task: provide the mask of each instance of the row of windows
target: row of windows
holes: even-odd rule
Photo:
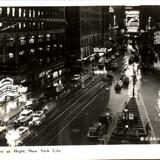
[[[101,26],[100,22],[95,22],[97,21],[92,22],[86,21],[81,21],[81,30],[82,34],[90,34],[98,32],[102,31],[101,30]]]
[[[35,55],[35,49],[31,49],[30,52],[28,52],[24,50],[17,52],[20,54],[16,55],[15,52],[16,51],[9,50],[7,51],[7,55],[6,55],[8,58],[7,63],[11,63],[13,64],[17,63],[16,60],[17,62],[16,58],[17,59],[16,57],[18,57],[18,64],[23,65],[27,64],[28,62],[28,60],[33,60],[32,56],[33,58],[34,56],[34,60],[37,60],[35,61],[39,63],[37,64],[36,65],[40,64],[38,65],[44,65],[52,63],[52,62],[62,60],[64,57],[63,51],[59,51],[58,54],[56,52],[52,52],[52,54],[47,54],[47,51],[45,55],[43,54],[41,54]],[[26,55],[29,54],[29,57]]]
[[[24,22],[14,23],[14,22],[9,24],[1,22],[0,23],[0,28],[2,32],[8,31],[6,32],[13,31],[31,31],[38,30],[57,29],[64,29],[65,27],[65,23],[63,22]]]
[[[81,39],[81,46],[85,46],[93,44],[91,45],[95,45],[101,41],[101,35],[97,35],[97,36],[88,37],[88,38]]]
[[[8,8],[4,7],[0,7],[0,17],[23,17],[36,18],[34,17],[39,18],[37,17],[44,18],[64,18],[64,8],[62,7],[48,8],[44,8],[42,7],[41,9],[35,8],[22,8],[6,7]]]
[[[56,48],[57,47],[62,48],[62,44],[64,43],[64,35],[62,34],[42,34],[35,36],[36,35],[24,36],[17,37],[17,44],[22,45],[24,45],[28,43],[30,44],[34,44],[33,45],[38,42],[38,43],[42,43],[44,42],[46,44],[50,44],[52,43],[54,48]],[[16,37],[8,37],[7,40],[7,46],[13,47],[14,46],[16,41]],[[0,46],[2,46],[2,40],[4,39],[0,38]],[[55,44],[54,45],[55,41],[58,44],[60,45],[58,46]]]

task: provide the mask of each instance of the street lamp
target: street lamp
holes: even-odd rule
[[[134,89],[136,81],[136,74],[134,68],[134,61],[133,64],[133,91],[132,94],[134,99],[135,95],[135,90]]]

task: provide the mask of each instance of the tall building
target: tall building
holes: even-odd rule
[[[83,6],[81,7],[66,7],[66,19],[67,23],[66,34],[66,55],[68,58],[67,63],[70,68],[71,72],[76,73],[77,73],[81,72],[83,60],[85,60],[93,54],[93,48],[103,46],[102,37],[102,7],[97,7],[89,6],[91,7]]]
[[[49,85],[53,85],[57,86],[62,84],[62,77],[64,70],[64,58],[65,36],[65,27],[66,23],[65,18],[65,7],[0,7],[0,76],[12,76],[15,81],[20,81],[19,83],[29,82],[33,84],[37,87],[45,88]]]

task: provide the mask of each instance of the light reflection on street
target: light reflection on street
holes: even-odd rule
[[[130,81],[128,88],[128,96],[131,97],[133,96],[133,77],[135,71],[136,77],[136,83],[134,87],[135,98],[138,98],[139,97],[139,93],[141,84],[141,73],[139,69],[138,68],[138,64],[136,63],[133,64],[128,66],[127,71],[126,69],[125,73],[128,77]]]
[[[8,102],[4,104],[0,104],[0,119],[4,120],[8,119],[14,115],[18,113],[21,108],[22,105],[26,103],[27,99],[27,95],[23,94],[25,95],[23,95],[16,99]]]

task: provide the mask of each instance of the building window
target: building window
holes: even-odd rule
[[[11,38],[8,38],[7,42],[7,46],[13,47],[15,43],[15,38],[13,37],[9,37]]]
[[[21,45],[25,45],[26,43],[26,37],[21,37],[19,38],[20,44]]]
[[[2,16],[2,11],[3,11],[2,7],[0,7],[0,16]]]
[[[57,44],[54,44],[53,47],[56,48],[57,46]]]
[[[38,16],[40,16],[40,11],[38,11]]]
[[[46,36],[46,41],[50,41],[51,36],[52,35],[48,34]]]
[[[41,26],[42,31],[44,28],[44,23],[42,21]]]
[[[35,37],[33,36],[31,36],[29,40],[29,43],[34,43],[35,41]]]
[[[38,35],[38,42],[43,42],[43,35]]]
[[[19,17],[21,17],[22,11],[21,7],[20,9],[19,7]]]
[[[12,59],[14,58],[14,54],[10,52],[9,54],[9,58]]]
[[[23,17],[26,17],[26,9],[24,9],[23,12]]]
[[[38,50],[41,51],[44,49],[41,47],[39,47]]]
[[[24,22],[23,25],[24,29],[26,26],[26,24]]]
[[[33,10],[33,17],[35,17],[35,10]]]
[[[15,8],[12,8],[12,17],[15,17]]]
[[[4,26],[3,25],[1,21],[0,23],[0,27]]]
[[[19,55],[23,56],[21,55],[24,55],[25,52],[24,51],[20,51],[19,54]]]
[[[31,9],[29,9],[29,17],[31,17],[31,13],[32,15],[31,10]]]
[[[46,51],[48,51],[49,53],[50,49],[50,45],[47,45],[46,47]]]
[[[10,8],[8,6],[7,11],[7,16],[9,16],[10,12]]]
[[[19,29],[21,29],[21,23],[19,23]]]
[[[30,51],[31,54],[35,54],[35,49],[31,48]]]

